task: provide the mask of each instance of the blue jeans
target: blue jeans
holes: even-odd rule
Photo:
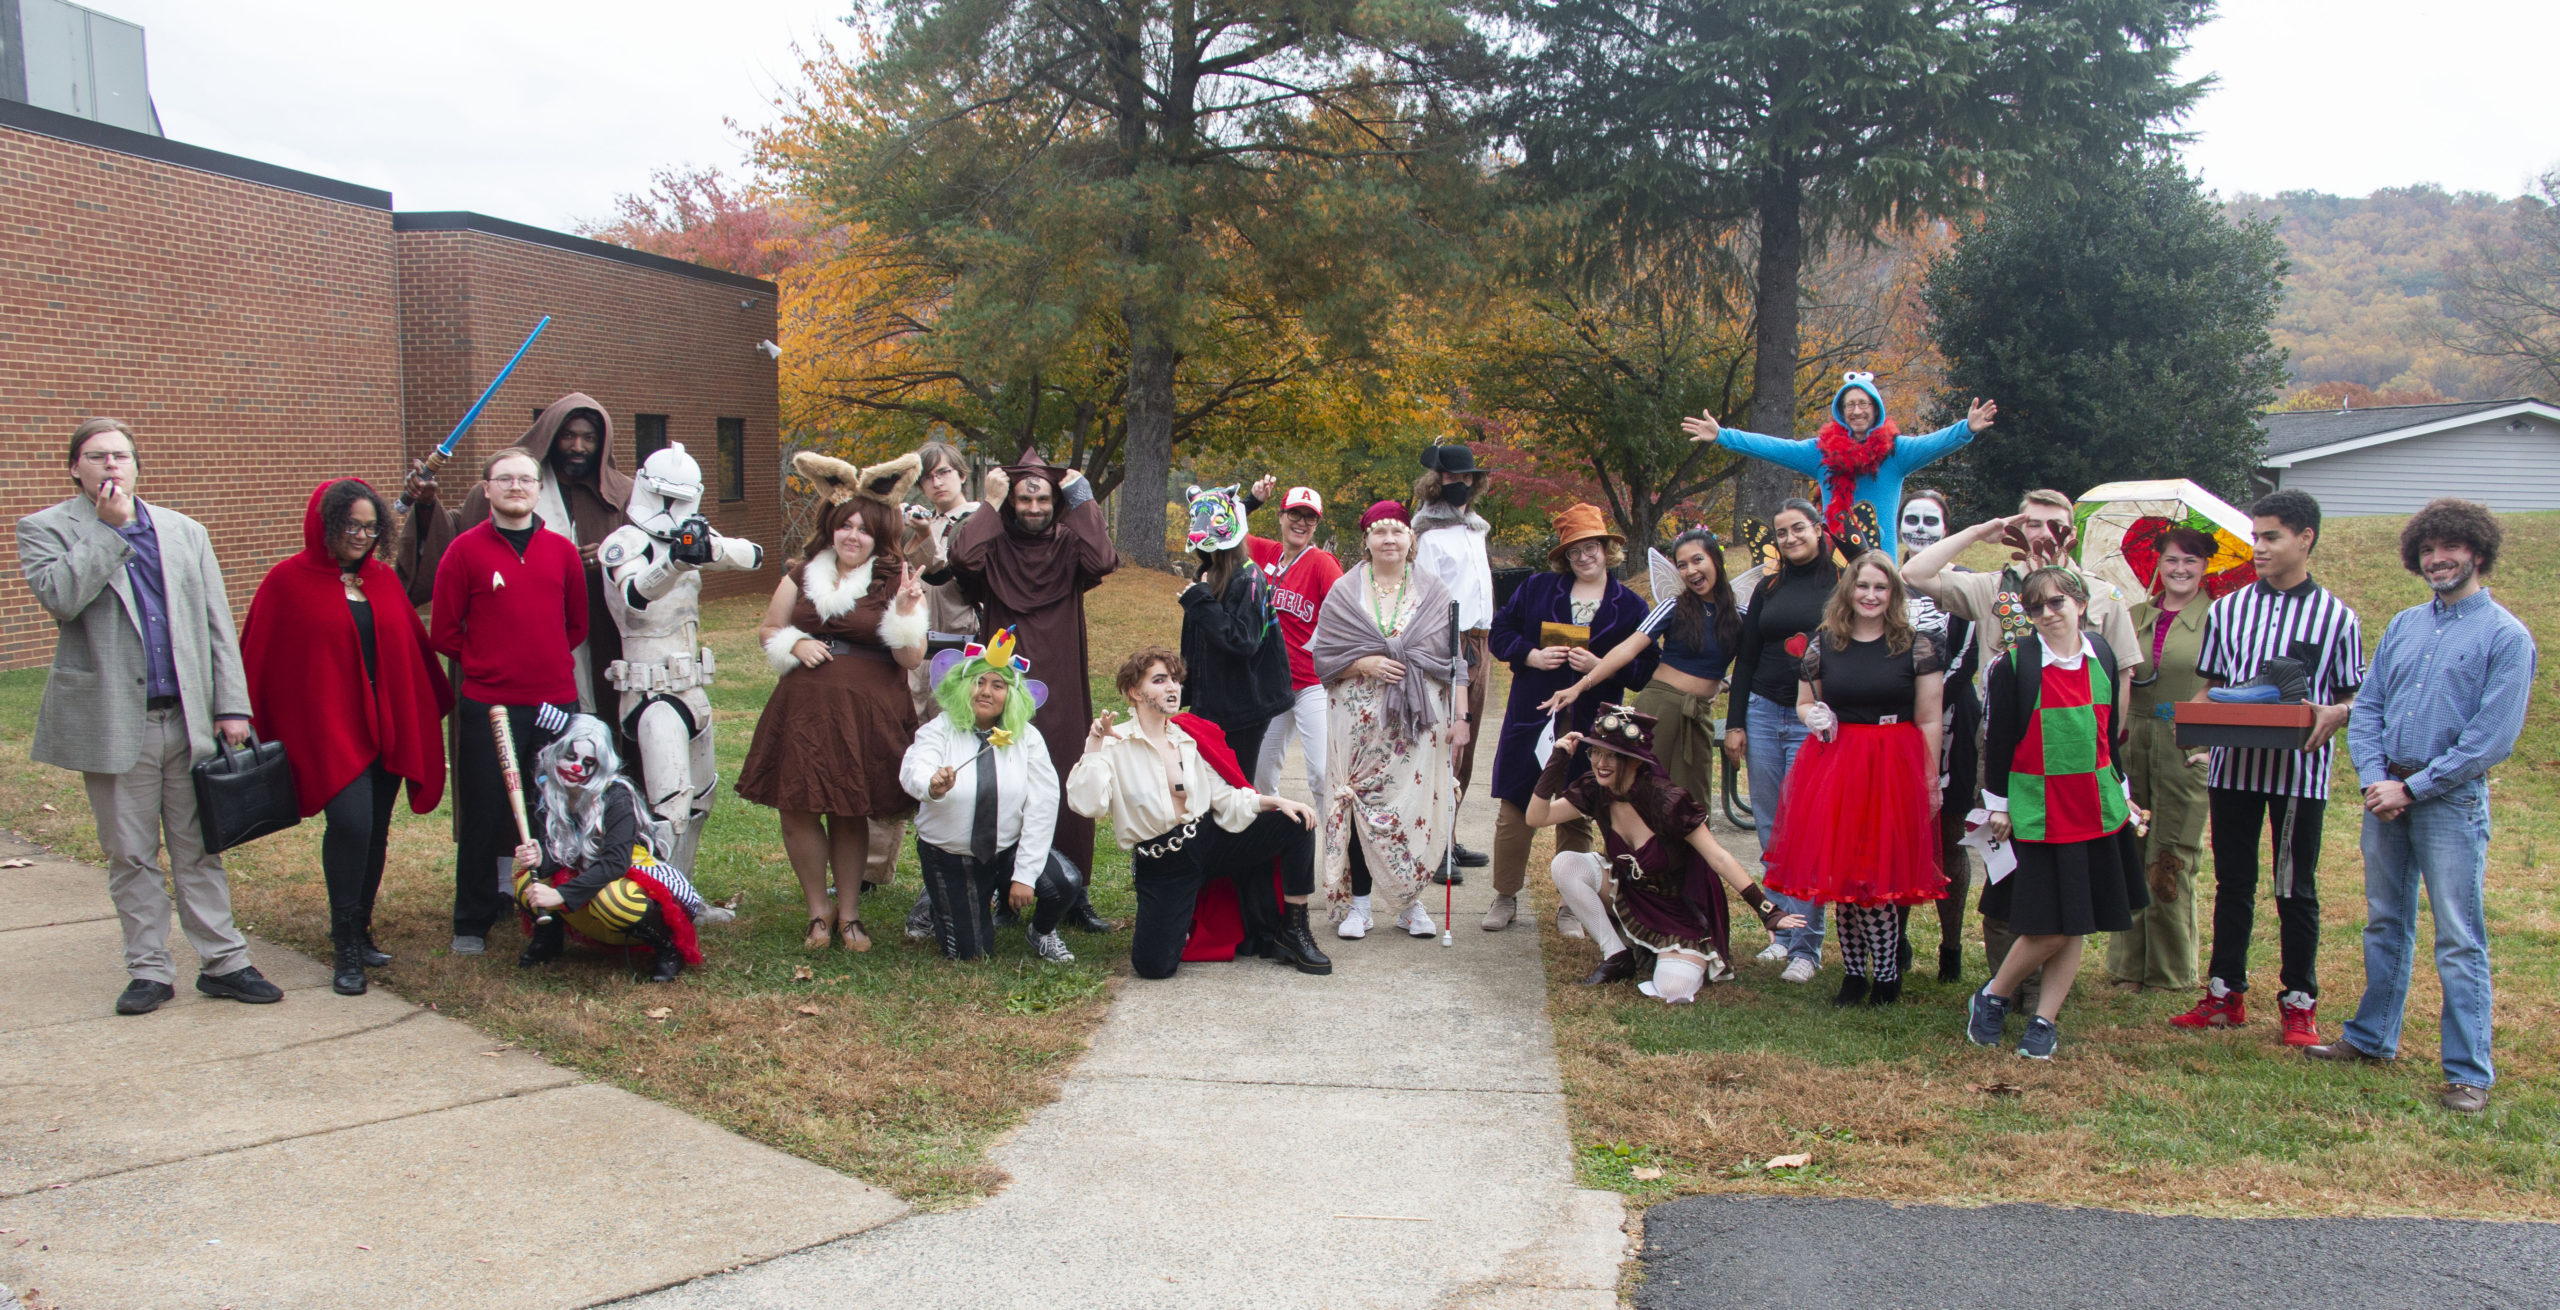
[[[2429,800],[2415,802],[2397,821],[2385,822],[2367,812],[2362,835],[2369,922],[2363,934],[2367,983],[2358,1011],[2343,1031],[2346,1042],[2376,1056],[2396,1057],[2413,967],[2418,891],[2422,880],[2435,924],[2435,958],[2443,989],[2442,1064],[2447,1082],[2485,1088],[2494,1084],[2491,1050],[2492,985],[2485,935],[2484,874],[2490,827],[2485,781],[2476,779]]]
[[[1745,714],[1750,795],[1755,827],[1763,850],[1764,877],[1785,780],[1809,734],[1792,708],[1738,689],[1748,702]],[[1768,895],[1786,911],[1805,915],[1805,928],[1779,931],[1775,939],[1787,947],[1790,956],[1820,962],[1824,935],[1824,908],[1820,903],[1804,901],[1771,890]]]

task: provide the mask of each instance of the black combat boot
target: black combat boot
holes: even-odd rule
[[[367,993],[368,984],[359,931],[348,925],[334,931],[334,964],[332,986],[336,993],[347,996],[358,996]]]
[[[1633,978],[1636,967],[1634,954],[1631,948],[1622,947],[1619,951],[1607,956],[1594,971],[1580,980],[1580,984],[1586,986],[1603,986]]]
[[[1332,970],[1332,962],[1318,947],[1309,926],[1308,907],[1302,903],[1285,903],[1282,907],[1281,921],[1269,939],[1270,952],[1265,956],[1292,965],[1303,973],[1327,976]]]
[[[1844,975],[1842,986],[1832,1002],[1835,1007],[1849,1007],[1867,999],[1870,986],[1869,979],[1861,974],[1849,973]]]
[[[565,926],[555,917],[547,922],[537,922],[527,945],[516,961],[520,968],[531,968],[558,958],[565,950]]]

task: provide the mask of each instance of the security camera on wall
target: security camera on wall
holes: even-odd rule
[[[768,339],[757,342],[754,349],[772,361],[778,361],[783,353],[781,348],[774,342]]]

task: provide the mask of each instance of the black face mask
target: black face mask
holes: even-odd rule
[[[1439,492],[1439,498],[1445,503],[1453,507],[1465,507],[1475,490],[1472,484],[1464,481],[1442,485]]]

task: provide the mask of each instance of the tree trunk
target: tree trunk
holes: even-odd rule
[[[1801,185],[1791,174],[1780,172],[1761,187],[1757,277],[1755,295],[1754,384],[1749,429],[1776,438],[1793,438],[1797,402],[1794,379],[1800,344],[1800,283],[1804,253]],[[1738,540],[1742,518],[1755,517],[1765,522],[1795,489],[1796,475],[1764,460],[1745,459],[1737,484],[1735,525]]]
[[[1132,342],[1125,409],[1128,432],[1121,459],[1124,475],[1115,543],[1123,555],[1148,568],[1166,569],[1166,511],[1174,412],[1175,352],[1143,311],[1127,305],[1123,312]]]

